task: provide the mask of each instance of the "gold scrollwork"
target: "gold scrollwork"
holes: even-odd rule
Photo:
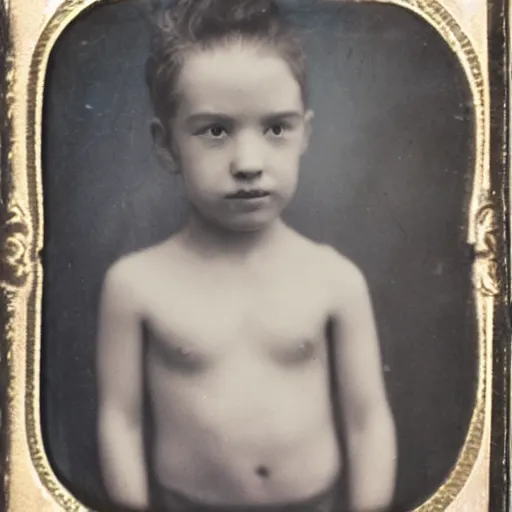
[[[487,296],[494,296],[498,295],[500,288],[499,267],[497,254],[498,248],[499,225],[498,220],[497,203],[492,197],[490,193],[485,193],[475,216],[475,242],[474,249],[475,253],[474,274],[474,283],[477,290]]]
[[[7,208],[7,218],[2,228],[4,243],[1,250],[0,261],[1,266],[0,275],[1,277],[0,284],[9,287],[19,287],[24,285],[28,277],[30,271],[29,238],[29,221],[22,207],[16,203],[10,203]]]

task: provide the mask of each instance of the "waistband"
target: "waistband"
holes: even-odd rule
[[[341,479],[337,478],[332,484],[322,491],[310,497],[297,501],[290,501],[281,503],[234,505],[224,505],[203,503],[177,490],[163,486],[158,482],[152,482],[150,497],[151,502],[150,511],[155,512],[342,512],[346,511],[345,496],[342,487]]]

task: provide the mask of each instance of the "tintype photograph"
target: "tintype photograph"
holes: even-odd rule
[[[462,456],[473,465],[479,449],[480,416],[474,413],[482,394],[482,323],[475,286],[475,199],[483,193],[475,177],[481,142],[472,71],[437,29],[412,10],[393,4],[302,0],[126,0],[97,3],[76,16],[55,40],[44,74],[41,126],[42,239],[40,408],[42,441],[51,469],[60,483],[81,503],[96,510],[307,512],[409,511],[424,504],[452,477]]]
[[[456,461],[466,435],[475,395],[478,347],[466,231],[474,162],[472,96],[458,59],[431,27],[410,12],[391,6],[247,0],[183,0],[152,5],[132,1],[94,8],[70,26],[55,46],[48,69],[43,137],[46,210],[43,359],[44,435],[55,470],[77,492],[107,500],[138,509],[148,505],[155,510],[232,510],[387,510],[394,504],[401,511],[422,502],[442,481]]]

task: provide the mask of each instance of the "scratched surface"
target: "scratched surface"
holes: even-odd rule
[[[433,492],[449,471],[462,444],[472,406],[476,368],[476,341],[469,283],[470,259],[464,240],[473,161],[472,118],[470,93],[456,59],[433,29],[405,10],[385,5],[346,5],[326,14],[304,18],[311,66],[311,104],[316,113],[311,151],[305,156],[298,195],[286,214],[288,221],[307,236],[332,244],[360,265],[369,281],[375,307],[384,358],[387,385],[398,428],[400,454],[397,496],[397,511],[416,505]],[[115,6],[97,8],[72,25],[55,48],[48,77],[44,132],[44,170],[46,235],[44,257],[43,417],[45,440],[55,471],[86,504],[103,499],[96,456],[94,367],[96,310],[99,289],[105,269],[123,253],[155,243],[179,228],[187,209],[181,183],[159,168],[151,152],[148,124],[150,113],[142,73],[148,36],[132,1]]]

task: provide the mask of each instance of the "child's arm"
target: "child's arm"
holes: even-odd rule
[[[142,345],[139,315],[133,303],[132,294],[121,267],[114,267],[107,275],[103,288],[100,310],[97,352],[99,399],[99,442],[101,466],[107,490],[112,499],[118,504],[139,510],[147,507],[147,487],[143,437],[142,396]]]
[[[396,465],[396,444],[394,420],[387,400],[381,365],[380,349],[368,290],[365,280],[358,269],[351,264],[344,262],[341,283],[342,291],[333,330],[340,405],[345,428],[345,436],[348,459],[349,483],[351,510],[362,512],[387,510],[391,504],[394,492]]]

